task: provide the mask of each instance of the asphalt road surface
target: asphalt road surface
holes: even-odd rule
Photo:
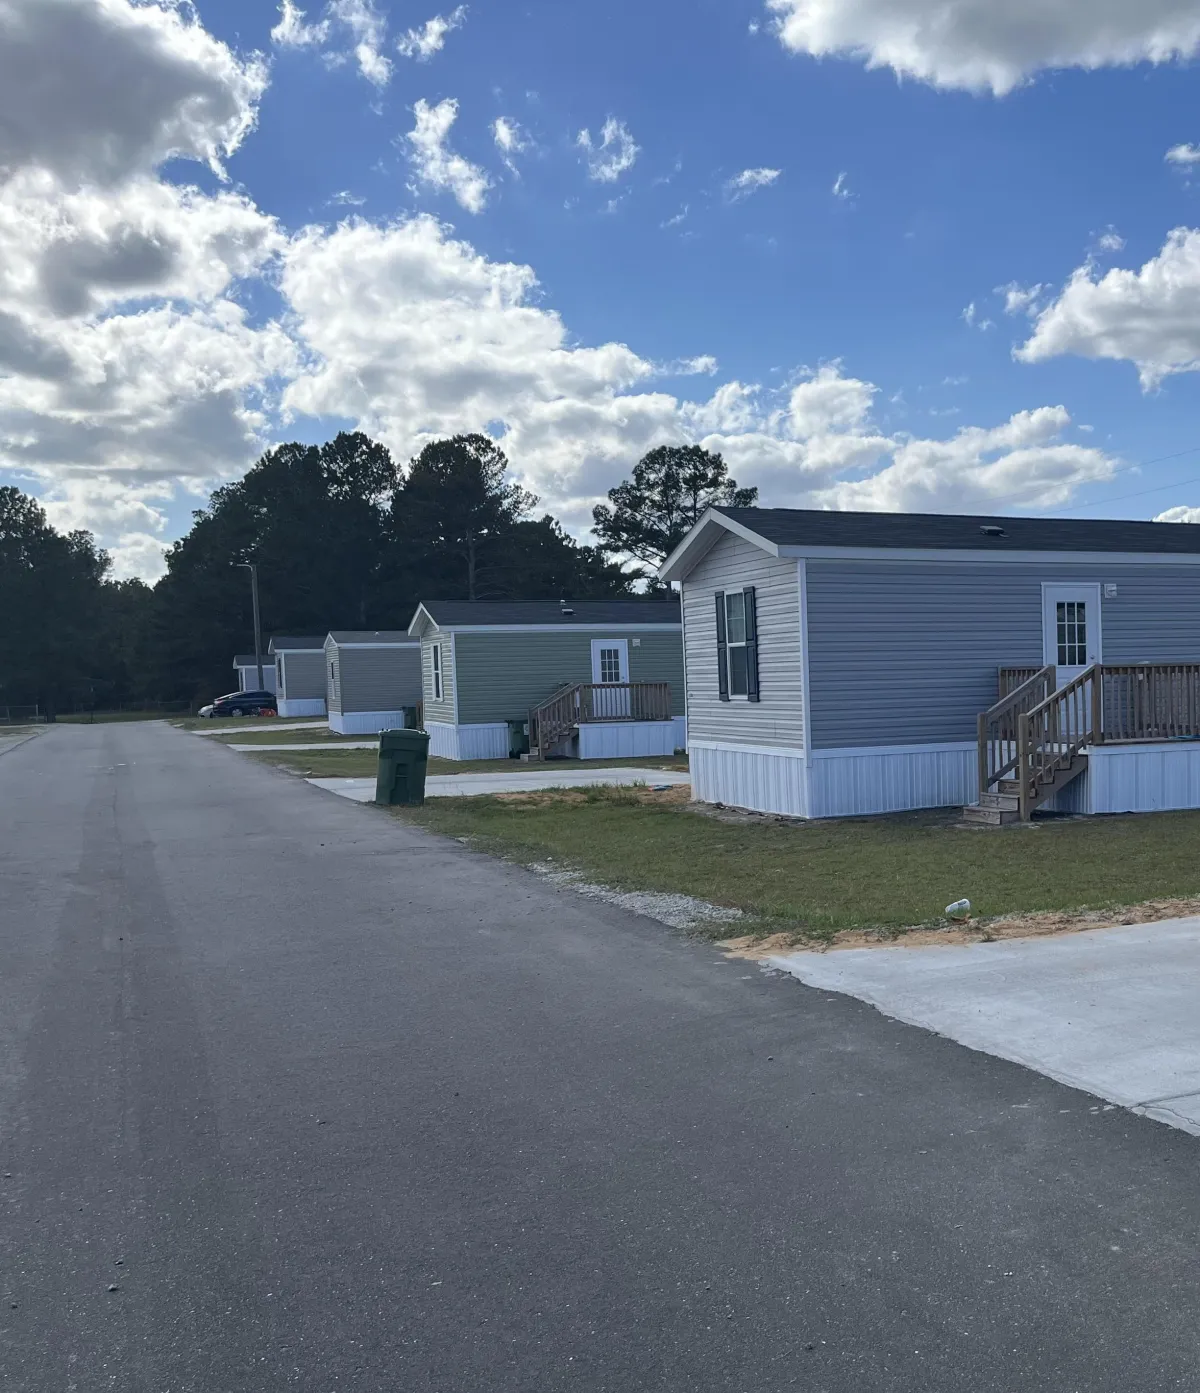
[[[614,1390],[852,1393],[1123,1393],[1200,1388],[1200,1153],[1196,1140],[823,992],[733,961],[649,922],[592,902],[158,724],[57,729],[0,757],[0,1274],[1,1384],[12,1393],[237,1393],[281,1390],[488,1393]]]

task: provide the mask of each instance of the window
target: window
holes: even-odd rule
[[[335,665],[332,661],[329,666],[329,675],[331,683],[336,683]]]
[[[440,644],[432,644],[431,649],[431,665],[433,700],[441,702],[444,698],[442,663],[442,650]]]
[[[737,592],[720,592],[716,595],[719,695],[722,700],[743,699],[753,702],[759,702],[758,639],[755,588],[749,587]]]
[[[1087,667],[1087,632],[1086,603],[1073,601],[1057,603],[1057,665],[1063,667]]]
[[[616,647],[604,647],[599,650],[599,681],[604,684],[618,684],[622,682],[621,650]]]

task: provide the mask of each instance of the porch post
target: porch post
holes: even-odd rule
[[[1103,743],[1104,738],[1103,721],[1103,665],[1098,663],[1093,666],[1092,707],[1092,743],[1097,744]]]
[[[981,713],[978,718],[977,728],[978,736],[978,774],[979,784],[978,793],[980,798],[989,788],[989,764],[987,746],[987,717],[985,713]]]
[[[1019,781],[1019,815],[1022,822],[1031,821],[1032,808],[1029,771],[1030,719],[1028,713],[1022,713],[1018,716],[1017,731],[1017,777]]]

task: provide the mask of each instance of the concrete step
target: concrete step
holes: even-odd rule
[[[1000,827],[1020,823],[1020,816],[1017,810],[987,806],[973,805],[963,809],[963,820],[968,823]]]

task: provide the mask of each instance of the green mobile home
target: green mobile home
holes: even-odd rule
[[[528,727],[533,755],[562,754],[591,759],[667,754],[686,744],[682,623],[678,601],[629,599],[600,601],[425,602],[420,605],[407,632],[420,642],[425,725],[431,737],[430,754],[457,760],[500,758],[510,753],[513,723]]]

